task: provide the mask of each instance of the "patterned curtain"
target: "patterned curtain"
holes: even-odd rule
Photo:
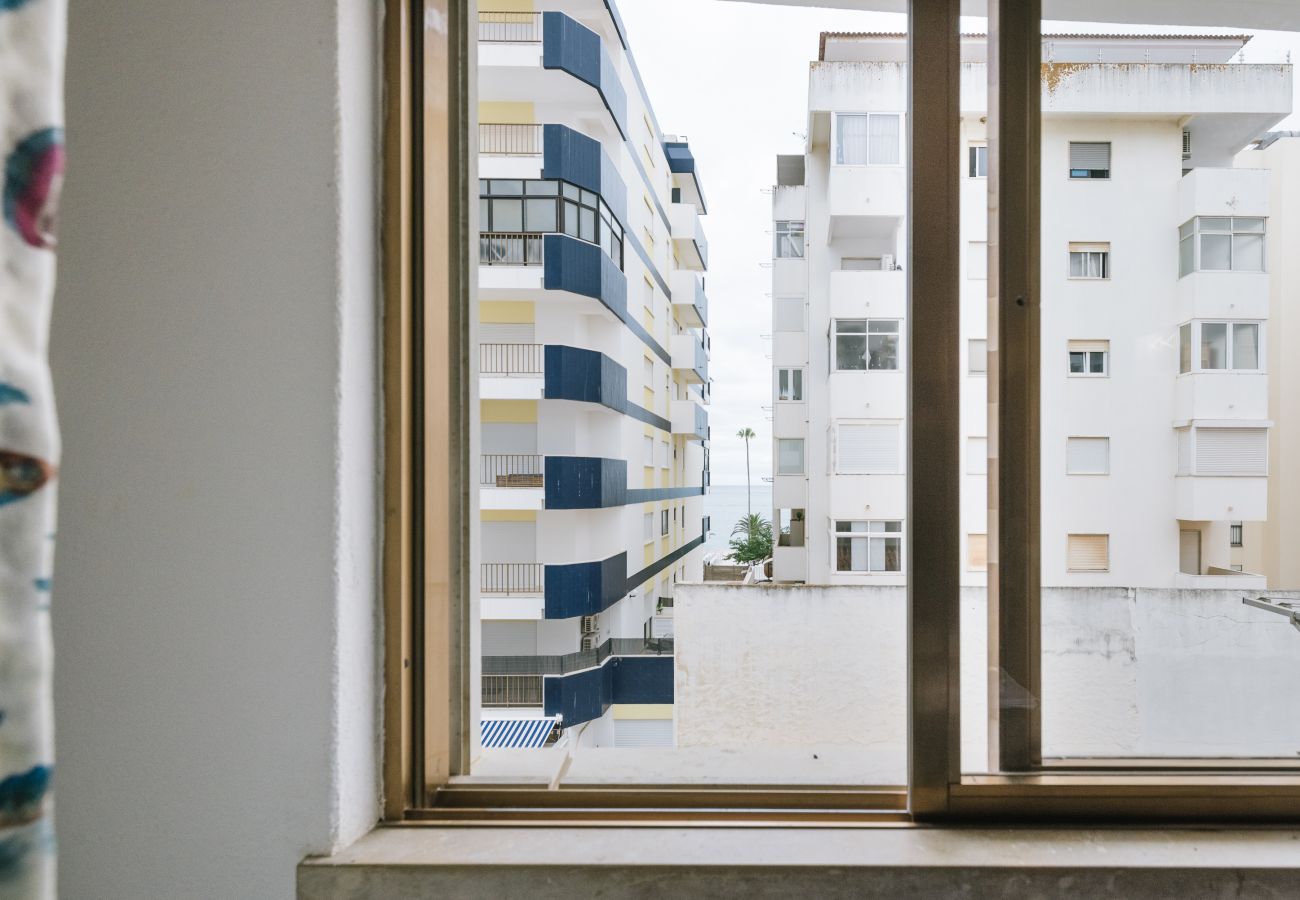
[[[59,447],[46,349],[55,271],[54,240],[56,209],[63,173],[62,94],[66,0],[0,0],[0,153],[3,159],[2,222],[0,226],[0,896],[7,898],[53,898],[56,892],[50,792],[53,758],[49,608],[55,523],[54,478]]]

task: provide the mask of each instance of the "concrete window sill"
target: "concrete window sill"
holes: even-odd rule
[[[571,900],[575,897],[694,897],[723,898],[790,897],[848,898],[1097,897],[1129,898],[1300,897],[1300,829],[1221,829],[931,828],[905,826],[857,829],[678,827],[408,827],[380,828],[333,857],[304,860],[298,871],[298,900],[387,900],[434,896]]]

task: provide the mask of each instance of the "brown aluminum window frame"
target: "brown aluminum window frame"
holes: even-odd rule
[[[474,39],[478,4],[453,0],[385,0],[383,220],[385,483],[383,579],[384,645],[384,820],[391,822],[630,824],[896,825],[908,821],[1045,819],[1300,821],[1300,776],[1269,771],[1194,771],[1172,760],[1167,771],[1111,770],[1091,761],[1041,760],[1037,709],[1011,706],[1001,716],[997,684],[990,688],[990,732],[998,775],[961,773],[958,602],[962,557],[957,498],[961,480],[959,313],[959,203],[963,148],[959,142],[959,0],[911,0],[909,14],[909,180],[908,343],[915,363],[909,367],[908,788],[777,786],[566,785],[553,791],[526,785],[482,785],[466,779],[474,689],[469,616],[474,517],[470,456],[470,309],[477,269],[471,237],[476,230]],[[990,450],[989,603],[991,668],[1039,697],[1038,441],[1039,0],[990,0]]]

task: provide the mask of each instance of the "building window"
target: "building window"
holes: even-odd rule
[[[850,521],[836,520],[835,525],[835,567],[837,572],[897,573],[902,571],[902,522],[897,520],[879,521]]]
[[[987,339],[969,339],[968,344],[968,372],[972,375],[985,375],[987,371]]]
[[[1069,277],[1073,279],[1091,279],[1098,280],[1110,278],[1109,261],[1109,243],[1071,243],[1069,249]]]
[[[623,228],[598,194],[564,181],[555,180],[483,179],[480,183],[480,228],[484,235],[480,241],[480,262],[502,262],[492,257],[498,247],[509,249],[509,244],[493,239],[490,235],[561,233],[598,245],[621,269],[623,265]]]
[[[1181,374],[1205,371],[1261,371],[1260,357],[1261,323],[1197,321],[1182,324],[1179,330],[1179,370]]]
[[[660,441],[662,454],[661,467],[664,468],[669,468],[671,459],[670,446],[667,441]]]
[[[1067,475],[1109,475],[1109,437],[1068,437],[1067,442]]]
[[[803,379],[804,371],[800,368],[780,368],[777,372],[777,401],[801,402],[804,400],[803,387]]]
[[[805,509],[779,509],[778,514],[779,533],[777,546],[790,547],[805,547]]]
[[[1067,570],[1071,572],[1109,572],[1108,534],[1068,534],[1067,539]]]
[[[654,439],[649,436],[643,436],[643,462],[646,467],[654,467]]]
[[[835,161],[837,165],[900,165],[901,151],[901,139],[900,118],[898,114],[836,114]]]
[[[1178,474],[1201,476],[1266,476],[1268,472],[1267,428],[1194,427],[1178,429]]]
[[[969,161],[968,174],[970,178],[980,178],[987,177],[988,171],[988,146],[970,146],[968,150]]]
[[[788,220],[780,220],[775,222],[775,237],[774,254],[775,258],[804,258],[804,251],[805,236],[804,229],[805,225],[804,221]]]
[[[1069,142],[1069,170],[1071,179],[1108,179],[1110,175],[1111,159],[1111,142]]]
[[[972,241],[968,243],[967,262],[967,278],[972,279],[987,279],[988,267],[988,258],[987,241]]]
[[[777,439],[777,475],[804,475],[804,439],[785,439]]]
[[[1243,523],[1239,522],[1230,523],[1230,547],[1243,547]]]
[[[1265,267],[1265,241],[1266,219],[1261,217],[1192,217],[1179,228],[1179,277],[1195,271],[1224,271],[1263,272]]]
[[[835,369],[839,371],[894,370],[899,369],[899,320],[834,320],[834,353]]]
[[[654,513],[648,512],[643,514],[643,542],[650,543],[654,540]]]
[[[967,546],[968,556],[967,567],[969,571],[987,571],[987,534],[972,534],[967,535]]]
[[[1077,341],[1073,340],[1068,342],[1068,372],[1070,376],[1085,377],[1103,377],[1108,375],[1109,341]]]
[[[669,533],[669,510],[666,509],[661,511],[661,515],[660,532],[661,536],[667,536]]]
[[[900,448],[901,429],[898,423],[878,424],[852,424],[844,423],[837,426],[836,459],[836,472],[840,474],[896,474],[902,471]]]
[[[986,475],[988,471],[988,449],[986,437],[969,437],[967,441],[967,460],[966,473],[974,475]]]

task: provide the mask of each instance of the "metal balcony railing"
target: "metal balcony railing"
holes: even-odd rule
[[[544,457],[532,454],[484,454],[481,458],[481,485],[495,487],[518,487],[536,488],[544,486]]]
[[[543,234],[489,232],[480,232],[480,265],[505,265],[526,266],[543,264]]]
[[[542,39],[542,22],[540,13],[531,12],[479,11],[478,40],[484,43],[540,43]]]
[[[484,674],[482,678],[482,695],[481,704],[484,708],[493,707],[539,707],[543,705],[543,694],[542,679],[541,675],[492,675]]]
[[[480,373],[486,375],[541,375],[543,371],[544,346],[539,344],[503,343],[480,344]]]
[[[594,649],[582,650],[560,655],[512,656],[483,656],[482,661],[482,671],[484,675],[562,675],[599,666],[612,656],[673,656],[674,638],[610,638]]]
[[[539,563],[482,563],[481,568],[481,592],[485,594],[535,594],[542,593],[544,586],[544,565]]]
[[[543,133],[541,124],[509,124],[481,123],[478,127],[479,151],[480,155],[541,155],[543,151]]]

